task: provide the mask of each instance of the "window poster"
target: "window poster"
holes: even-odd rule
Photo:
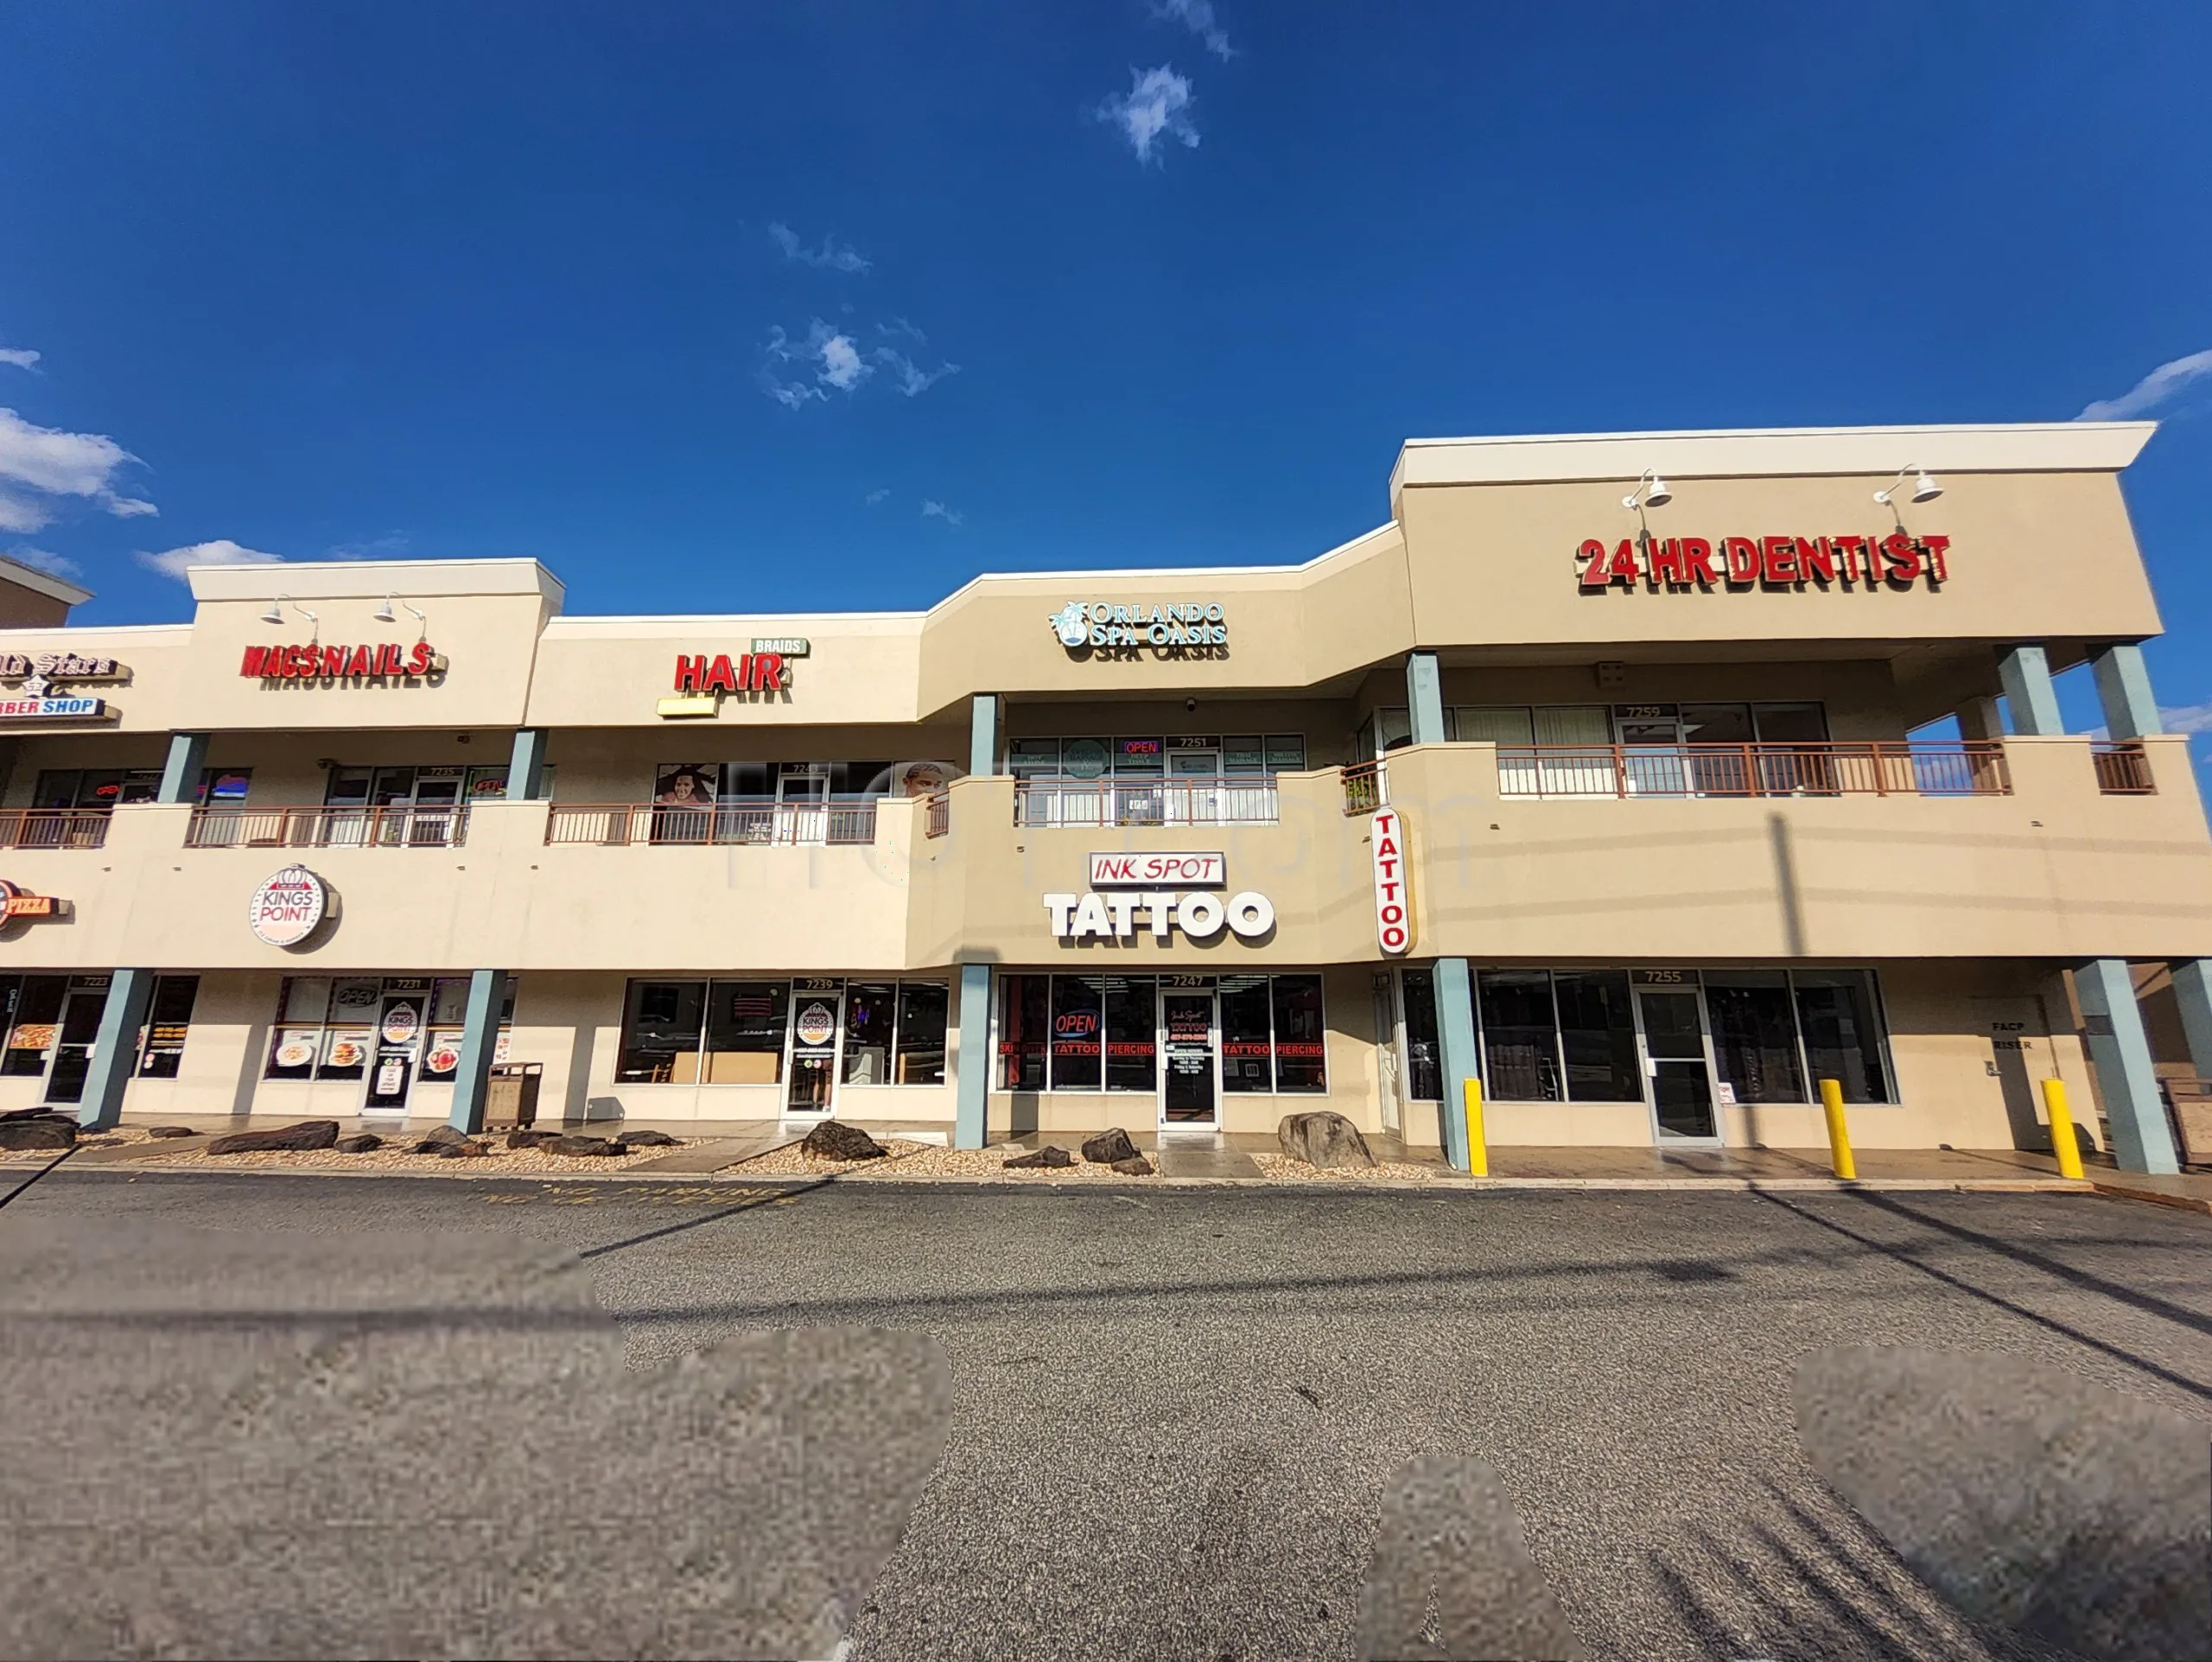
[[[654,799],[657,804],[671,806],[709,806],[715,801],[717,766],[710,763],[661,764],[656,770]]]

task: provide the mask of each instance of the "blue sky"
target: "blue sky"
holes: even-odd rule
[[[2126,485],[2172,634],[2150,650],[2162,703],[2212,716],[2203,494],[2212,467],[2212,8],[2002,5],[1689,8],[1120,1],[1051,4],[133,4],[79,1],[0,11],[0,549],[65,562],[99,594],[85,621],[184,617],[188,596],[156,557],[204,544],[290,557],[535,554],[565,578],[574,611],[925,605],[979,570],[1302,559],[1385,519],[1387,470],[1402,437],[1471,433],[2068,418],[2179,365],[2129,404],[2166,422]]]

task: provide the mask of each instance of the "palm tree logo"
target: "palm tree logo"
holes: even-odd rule
[[[1087,609],[1084,602],[1070,602],[1047,621],[1064,646],[1072,649],[1086,645],[1090,638],[1087,619]]]

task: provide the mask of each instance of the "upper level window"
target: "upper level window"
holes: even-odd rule
[[[1252,776],[1303,771],[1307,766],[1305,735],[1299,733],[1214,735],[1123,735],[1097,737],[1018,737],[1008,741],[1007,771],[1017,779],[1126,780],[1139,781],[1160,777]]]
[[[1822,704],[1815,702],[1693,704],[1666,703],[1547,706],[1471,705],[1446,710],[1446,736],[1462,742],[1489,742],[1509,747],[1620,746],[1629,748],[1713,744],[1824,742],[1828,735]]]

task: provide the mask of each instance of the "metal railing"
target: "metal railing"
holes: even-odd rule
[[[202,808],[195,810],[187,826],[186,846],[194,848],[272,847],[454,847],[464,844],[468,818],[466,806],[430,806],[284,807],[263,809]]]
[[[950,832],[950,793],[941,792],[927,799],[925,810],[925,836],[928,838],[942,837]]]
[[[667,805],[550,805],[545,838],[548,844],[652,845],[840,845],[872,844],[876,839],[877,801],[797,802],[760,799],[725,799],[694,807]]]
[[[1092,827],[1139,825],[1198,825],[1276,823],[1280,817],[1279,794],[1274,775],[1201,780],[1167,778],[1154,780],[1033,779],[1016,780],[1014,809],[1015,825],[1027,827]]]
[[[110,818],[109,810],[29,809],[0,812],[0,847],[20,849],[99,849],[105,845]]]
[[[2095,742],[2092,746],[2093,766],[2100,793],[2107,794],[2153,794],[2158,791],[2145,750],[2140,743],[2131,742]]]
[[[1344,812],[1348,816],[1368,813],[1389,804],[1386,763],[1377,761],[1345,766],[1340,769],[1344,798]]]
[[[2002,743],[1985,742],[1940,744],[1836,742],[1828,743],[1644,746],[1500,746],[1497,752],[1500,793],[1509,797],[1754,797],[1840,795],[1990,796],[2011,794],[2011,784]]]

